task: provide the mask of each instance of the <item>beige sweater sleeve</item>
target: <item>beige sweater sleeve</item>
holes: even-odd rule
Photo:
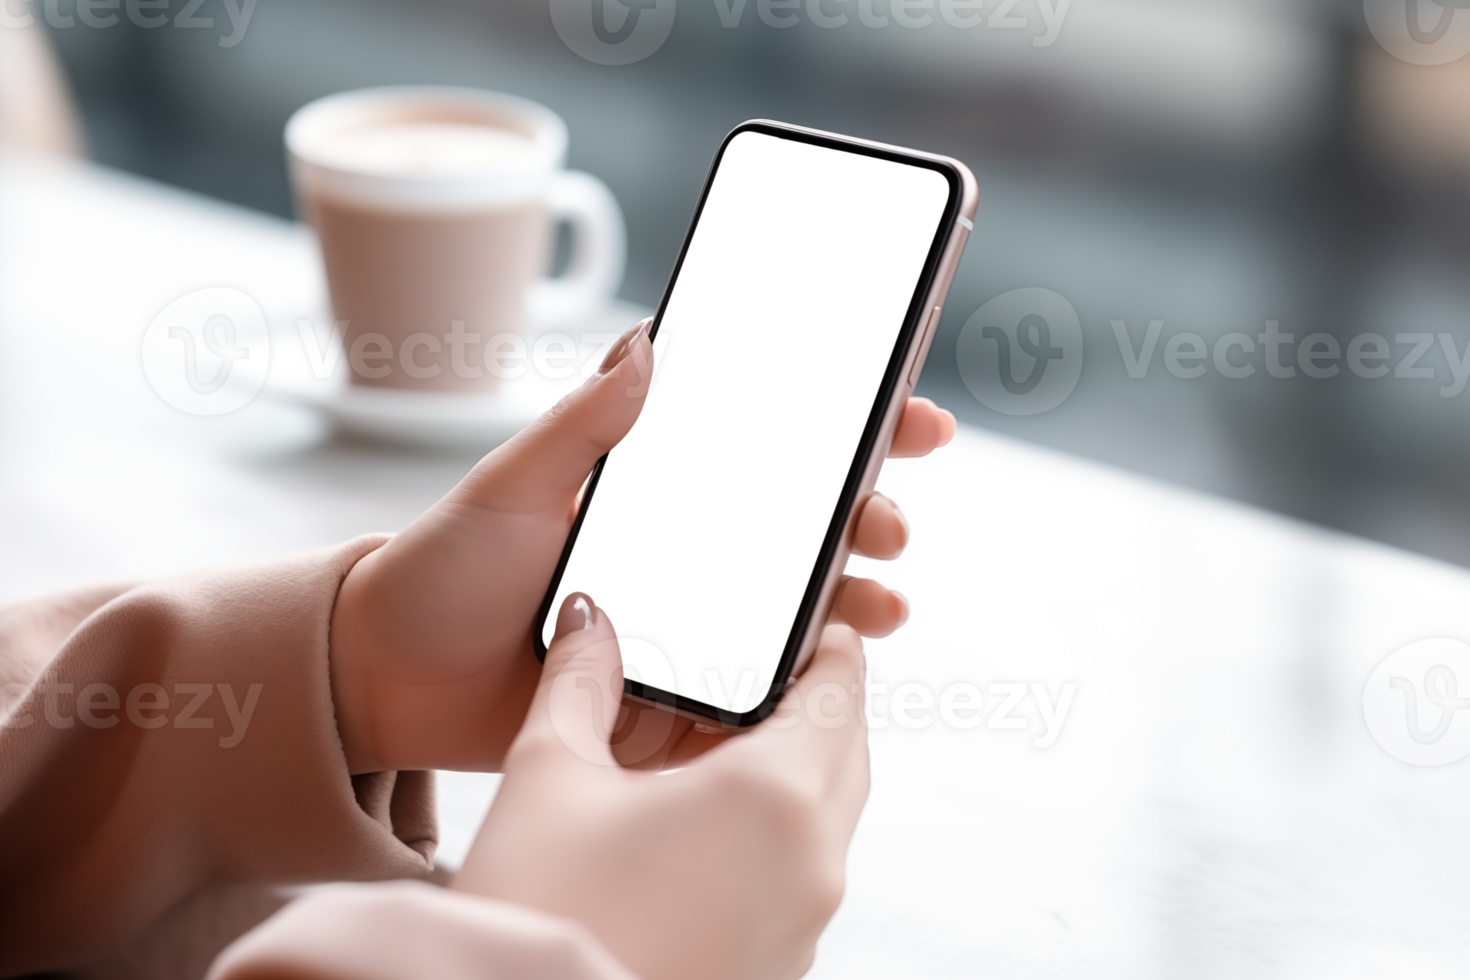
[[[263,565],[32,604],[0,613],[0,684],[5,684],[0,732],[0,976],[73,967],[116,953],[198,892],[226,884],[281,884],[423,876],[430,868],[437,838],[431,773],[398,773],[349,779],[334,720],[326,648],[331,611],[341,579],[357,559],[382,543],[380,537]]]
[[[198,980],[224,946],[264,919],[220,957],[211,975],[229,980],[263,976],[390,980],[434,976],[443,980],[486,976],[632,980],[589,934],[570,922],[412,882],[301,888],[315,883],[420,878],[430,873],[436,840],[432,773],[409,772],[349,777],[335,723],[328,671],[328,627],[339,583],[355,562],[386,539],[376,536],[295,558],[132,588],[99,589],[0,611],[0,978],[51,970],[81,977]]]

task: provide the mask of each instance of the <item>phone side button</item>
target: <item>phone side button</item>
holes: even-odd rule
[[[936,306],[931,311],[916,346],[916,353],[908,380],[908,385],[911,390],[917,385],[921,364],[921,357],[933,331],[937,325],[942,307]]]

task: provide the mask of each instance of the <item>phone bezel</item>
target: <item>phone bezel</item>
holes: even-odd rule
[[[655,339],[727,148],[738,135],[751,132],[920,167],[942,174],[950,188],[944,211],[916,285],[865,426],[769,689],[758,706],[739,713],[625,678],[625,696],[734,729],[756,724],[772,714],[787,690],[832,566],[840,549],[864,476],[895,394],[904,381],[904,371],[913,345],[920,339],[930,296],[963,206],[964,179],[959,168],[947,158],[767,120],[749,120],[732,129],[722,141],[708,171],[700,196],[650,329],[650,340]],[[607,460],[606,454],[593,467],[581,504],[534,623],[533,640],[537,659],[544,662],[547,650],[542,634],[559,586]]]

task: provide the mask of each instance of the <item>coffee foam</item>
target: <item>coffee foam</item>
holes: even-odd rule
[[[365,126],[321,135],[308,150],[314,160],[327,166],[368,174],[414,176],[464,176],[509,170],[524,172],[538,168],[539,155],[535,143],[523,135],[484,125],[442,122],[415,122],[409,121]]]
[[[306,199],[321,197],[378,209],[437,212],[516,206],[541,196],[551,175],[562,166],[567,141],[565,125],[553,113],[531,102],[503,95],[448,88],[408,87],[360,91],[329,97],[301,109],[287,125],[286,135],[295,186]]]

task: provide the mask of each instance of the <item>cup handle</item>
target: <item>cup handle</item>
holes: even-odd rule
[[[542,279],[532,284],[527,298],[528,312],[533,324],[564,323],[593,315],[616,295],[624,274],[626,245],[623,217],[616,199],[604,183],[592,175],[577,171],[560,171],[552,176],[546,191],[547,207],[553,220],[567,222],[571,227],[571,255],[566,271],[559,277]]]

